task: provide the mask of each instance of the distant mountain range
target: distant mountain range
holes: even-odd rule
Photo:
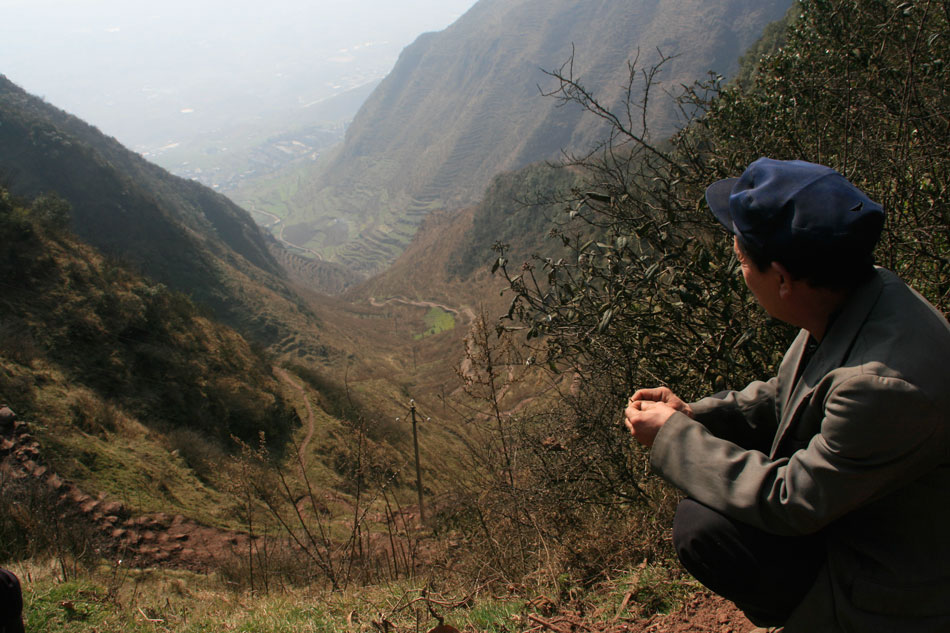
[[[660,74],[661,87],[671,90],[704,77],[709,70],[731,74],[741,53],[759,37],[766,24],[783,16],[791,0],[626,0],[483,0],[443,32],[425,34],[404,50],[395,67],[368,99],[347,131],[343,146],[330,160],[295,177],[299,184],[285,202],[290,212],[283,233],[284,239],[365,274],[383,269],[404,249],[422,218],[435,208],[458,208],[477,201],[494,175],[537,161],[556,157],[562,148],[587,148],[599,138],[603,128],[576,108],[559,108],[556,100],[541,97],[538,90],[553,85],[541,69],[556,69],[574,55],[574,74],[608,106],[619,104],[628,74],[627,61],[639,57],[640,67],[650,67],[661,55],[676,56]],[[674,109],[669,99],[657,92],[650,110],[655,137],[661,138],[675,126]],[[252,203],[255,193],[241,200]]]

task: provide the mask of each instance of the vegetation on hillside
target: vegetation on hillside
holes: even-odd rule
[[[556,397],[516,413],[487,407],[485,457],[478,471],[487,483],[469,497],[474,515],[470,536],[500,572],[537,573],[551,568],[590,583],[607,569],[666,554],[661,546],[675,494],[647,474],[646,455],[618,425],[625,400],[636,388],[665,384],[689,400],[772,374],[792,331],[766,317],[743,285],[728,237],[705,207],[704,189],[712,181],[739,174],[758,156],[809,160],[834,166],[886,208],[889,217],[877,260],[900,274],[945,313],[950,311],[950,263],[948,184],[950,180],[950,98],[946,92],[950,3],[847,0],[813,0],[800,3],[801,16],[790,20],[784,45],[758,61],[758,71],[744,74],[750,81],[726,84],[717,76],[687,89],[678,101],[691,122],[667,144],[656,144],[640,127],[640,102],[614,109],[590,92],[568,63],[555,73],[561,83],[555,97],[609,124],[612,132],[590,152],[569,156],[567,164],[582,173],[584,183],[560,200],[561,215],[551,226],[552,241],[566,253],[515,260],[503,246],[496,264],[511,290],[511,308],[494,330],[488,323],[472,347],[481,370],[473,381],[490,403],[515,375],[507,368],[531,365],[547,372]],[[630,76],[633,95],[653,88],[656,68],[633,67]],[[490,543],[517,543],[502,552]],[[631,532],[646,538],[626,543]]]
[[[221,195],[197,183],[172,176],[80,120],[23,91],[0,74],[0,183],[14,195],[31,198],[53,192],[70,203],[69,225],[77,235],[101,251],[169,287],[185,294],[243,333],[267,344],[295,339],[296,346],[308,345],[312,355],[319,355],[319,344],[305,340],[316,319],[287,286],[284,273],[270,252],[268,239],[245,211]]]
[[[545,163],[535,163],[522,169],[497,175],[487,189],[475,212],[467,243],[461,246],[456,258],[449,263],[449,273],[461,277],[468,277],[476,270],[492,263],[491,247],[496,243],[504,243],[510,246],[509,257],[523,261],[540,252],[551,255],[557,247],[545,239],[562,206],[560,201],[572,187],[578,185],[576,172]]]
[[[3,280],[2,324],[3,343],[0,352],[4,358],[2,396],[30,417],[61,414],[71,408],[45,409],[41,389],[33,378],[41,367],[62,374],[62,380],[78,391],[85,387],[106,399],[91,411],[75,402],[71,412],[78,427],[92,434],[115,431],[114,422],[96,419],[95,409],[116,407],[159,426],[184,427],[222,439],[235,435],[253,439],[261,429],[279,441],[286,438],[293,422],[292,413],[279,395],[268,362],[234,331],[207,320],[186,296],[134,274],[114,260],[109,260],[74,239],[63,223],[69,218],[64,200],[43,197],[28,205],[15,202],[6,191],[0,189],[0,228],[8,245],[0,259],[0,276]]]
[[[222,463],[235,448],[232,435],[256,442],[261,431],[279,454],[299,422],[293,408],[285,399],[265,357],[236,332],[203,316],[187,297],[141,277],[77,240],[68,229],[68,205],[59,198],[43,197],[32,202],[18,201],[0,188],[0,232],[5,238],[0,260],[0,399],[31,423],[31,430],[43,445],[43,460],[59,474],[93,493],[104,493],[135,511],[183,511],[215,524],[232,522],[224,495],[227,491],[227,470]],[[29,533],[29,523],[16,522],[18,495],[6,489],[0,526],[3,557],[12,555]],[[38,538],[23,553],[43,545]]]

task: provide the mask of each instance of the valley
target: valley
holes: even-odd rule
[[[707,183],[735,174],[760,154],[838,160],[874,195],[904,210],[888,226],[879,256],[945,312],[950,311],[947,221],[946,67],[906,55],[907,41],[927,48],[927,59],[946,59],[946,16],[908,6],[880,20],[883,4],[773,0],[673,1],[481,0],[448,28],[419,36],[380,82],[358,72],[336,98],[289,104],[284,115],[155,142],[144,156],[0,75],[0,403],[17,411],[17,423],[0,422],[0,562],[25,580],[28,631],[118,633],[232,631],[271,633],[568,633],[747,633],[753,626],[736,606],[707,592],[685,571],[672,547],[671,524],[682,493],[652,473],[650,451],[634,442],[619,420],[630,393],[645,384],[667,384],[689,400],[769,375],[794,333],[766,317],[746,290],[731,245],[702,201]],[[824,29],[829,15],[856,8],[855,31]],[[881,89],[881,68],[890,68],[910,92]]]

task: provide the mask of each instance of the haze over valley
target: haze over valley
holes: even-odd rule
[[[409,0],[397,3],[364,0],[359,2],[278,0],[274,2],[204,0],[197,2],[173,1],[146,5],[111,0],[8,0],[3,3],[4,18],[0,24],[0,72],[22,87],[92,124],[128,147],[180,175],[195,178],[209,185],[227,188],[231,179],[253,169],[268,170],[285,157],[311,156],[341,138],[344,124],[351,119],[373,85],[389,72],[401,49],[425,31],[442,29],[467,10],[474,0]]]

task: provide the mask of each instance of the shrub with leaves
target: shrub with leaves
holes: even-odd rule
[[[589,152],[568,157],[567,166],[586,178],[561,200],[562,215],[550,234],[563,247],[562,256],[511,262],[503,244],[495,264],[513,295],[509,311],[498,325],[505,334],[526,339],[525,358],[549,370],[552,385],[571,385],[560,392],[558,409],[526,423],[524,416],[511,419],[505,433],[515,439],[508,448],[531,473],[530,485],[545,492],[543,503],[585,503],[605,509],[613,499],[629,503],[632,489],[651,489],[645,453],[616,431],[626,397],[639,387],[666,384],[687,400],[772,375],[793,330],[768,318],[744,287],[732,250],[732,239],[718,225],[704,203],[704,188],[717,179],[738,175],[758,156],[819,162],[837,169],[886,208],[888,218],[877,261],[897,272],[945,312],[950,306],[950,212],[947,203],[950,162],[950,99],[946,90],[950,1],[807,0],[798,4],[802,16],[788,20],[783,46],[761,59],[743,83],[725,84],[717,75],[686,89],[676,102],[683,119],[683,129],[667,142],[652,139],[645,114],[667,59],[649,70],[630,64],[628,102],[620,109],[608,109],[573,74],[571,61],[552,73],[559,86],[550,95],[609,123],[610,134]],[[524,457],[553,433],[561,452],[531,461]],[[635,505],[633,512],[662,512],[652,505]],[[536,517],[533,508],[521,508],[522,515]]]

